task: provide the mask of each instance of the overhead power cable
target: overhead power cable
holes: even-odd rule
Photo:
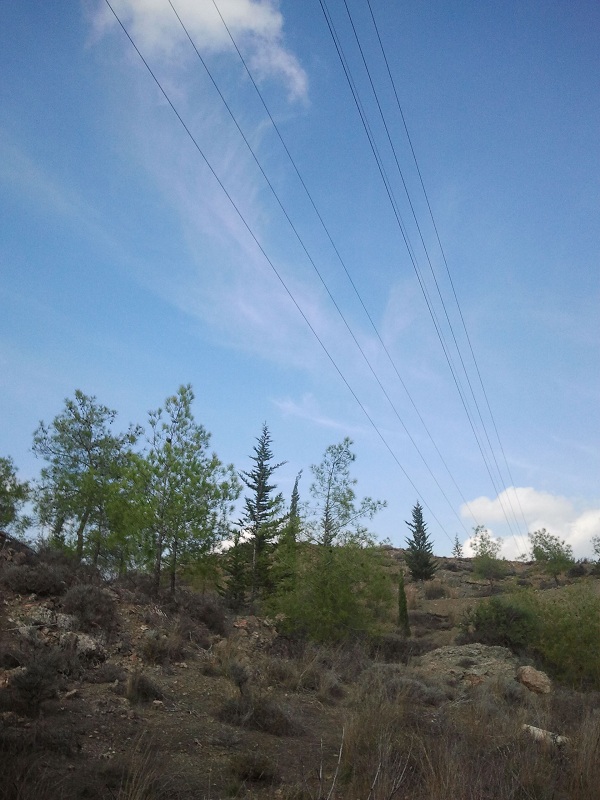
[[[114,9],[109,0],[105,2],[158,88],[179,121],[187,135],[226,197],[248,233],[269,265],[286,293],[302,317],[321,348],[358,405],[371,426],[424,505],[447,537],[452,541],[448,533],[433,511],[424,499],[379,428],[356,393],[303,310],[272,260],[269,256],[215,169],[205,154],[200,145],[147,61],[141,52],[124,24]]]
[[[366,0],[374,28],[395,98],[420,183],[446,271],[462,325],[476,371],[479,382],[485,401],[511,485],[513,486],[514,492],[526,530],[528,526],[514,482],[489,399],[467,327],[449,267],[429,198],[424,182],[416,154],[403,111],[396,85],[390,66],[376,19],[371,4],[371,0]],[[510,503],[510,496],[507,491],[507,495]]]
[[[199,51],[188,30],[171,0],[168,1],[195,52],[206,72],[263,177],[317,276],[328,295],[344,325],[391,408],[393,412],[449,507],[468,537],[469,533],[464,524],[429,465],[420,448],[401,417],[394,403],[379,377],[341,309],[290,216],[262,165],[254,149],[242,129],[236,117],[214,78],[208,66]]]
[[[325,233],[376,336],[385,354],[420,421],[439,458],[465,506],[477,525],[478,522],[437,445],[408,388],[401,376],[396,364],[359,292],[357,287],[333,238],[296,163],[253,75],[216,1],[212,0],[217,12],[264,109],[267,114],[281,144]]]
[[[198,49],[185,24],[173,3],[169,0],[170,5],[204,69],[213,85],[280,208],[345,326],[396,417],[452,512],[467,535],[470,535],[465,526],[428,463],[420,448],[404,422],[388,392],[385,388],[322,275],[262,165],[259,159],[217,83],[210,69]],[[249,69],[215,1],[212,1],[243,63],[263,105],[278,135],[315,212],[375,333],[407,395],[420,419],[462,500],[469,511],[469,506],[430,433],[406,385],[402,379],[356,286],[302,177],[269,111]],[[472,515],[476,525],[478,520]]]
[[[326,2],[320,0],[320,5],[362,121],[393,209],[395,202],[388,189],[390,182],[374,141],[371,130],[342,45]],[[496,484],[491,465],[477,431],[466,399],[464,395],[440,326],[431,301],[427,293],[423,291],[424,296],[444,353],[471,428],[479,449],[491,482],[500,504],[504,517],[514,539],[515,536],[512,525],[504,505],[501,492]],[[460,349],[427,252],[424,247],[434,278],[468,384],[501,482],[506,490],[498,464]],[[354,24],[345,0],[345,5],[354,33],[391,146],[395,157],[395,151],[383,113]],[[422,290],[424,290],[424,284],[412,249],[407,243],[407,249]],[[411,206],[414,211],[402,172],[396,157],[396,163]],[[512,505],[509,501],[518,534],[518,526]],[[408,237],[399,222],[405,243]]]
[[[437,334],[457,390],[492,485],[496,494],[500,497],[500,492],[498,488],[482,443],[479,437],[462,388],[446,343],[425,283],[422,276],[407,234],[404,227],[387,173],[376,144],[365,112],[334,24],[326,4],[323,0],[319,0],[327,25],[360,116],[398,225]],[[507,525],[512,532],[512,525],[500,500]]]

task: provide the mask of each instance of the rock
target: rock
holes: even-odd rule
[[[530,666],[521,666],[517,671],[517,680],[532,692],[540,694],[546,694],[550,693],[552,688],[550,679],[545,673],[537,670]]]
[[[501,680],[514,680],[517,659],[507,648],[496,646],[489,646],[475,643],[466,645],[442,647],[418,657],[412,665],[415,672],[426,678],[434,677],[457,682],[466,690],[476,686]]]
[[[102,644],[89,635],[85,634],[70,632],[66,632],[60,636],[59,641],[60,645],[66,649],[73,649],[78,655],[91,660],[104,660],[106,657],[106,652]]]
[[[568,743],[569,741],[568,737],[562,736],[552,732],[527,724],[523,724],[522,729],[534,739],[545,744],[551,744],[559,747]]]

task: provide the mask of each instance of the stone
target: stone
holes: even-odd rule
[[[551,692],[552,687],[550,679],[546,674],[530,666],[521,666],[517,671],[517,680],[529,690],[535,693],[542,694],[547,694]]]

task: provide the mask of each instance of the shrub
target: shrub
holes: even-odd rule
[[[289,710],[270,695],[247,691],[243,694],[227,700],[218,714],[218,718],[222,721],[231,724],[249,728],[277,736],[298,736],[304,733],[302,726],[293,719]]]
[[[144,660],[150,663],[163,665],[175,661],[182,661],[186,656],[185,642],[182,636],[176,630],[167,635],[163,635],[158,631],[147,631],[146,635],[140,648],[140,654]]]
[[[584,577],[587,573],[586,563],[581,562],[576,562],[568,571],[568,577],[573,578],[577,578]]]
[[[9,685],[4,691],[2,696],[3,704],[6,708],[14,709],[23,713],[34,716],[38,714],[44,702],[57,696],[58,690],[61,684],[61,677],[59,673],[60,659],[60,654],[55,651],[38,651],[32,658],[26,668],[12,676]]]
[[[39,563],[35,565],[9,565],[0,572],[0,579],[6,587],[21,595],[32,594],[42,597],[62,595],[67,589],[72,577],[69,568],[63,565],[55,565],[43,563]]]
[[[90,632],[101,630],[110,635],[118,627],[118,616],[115,602],[109,592],[95,585],[79,584],[69,589],[62,602],[62,606],[65,612],[75,616],[81,631]]]
[[[446,597],[447,593],[445,588],[437,579],[425,584],[424,591],[426,599],[431,600],[440,599]]]
[[[540,618],[540,626],[533,643],[535,652],[545,667],[556,679],[576,688],[583,687],[600,689],[600,650],[598,646],[600,639],[600,598],[590,585],[579,583],[558,590],[527,595],[525,599],[531,612]]]
[[[101,684],[115,683],[115,681],[123,681],[126,676],[125,670],[121,667],[115,664],[106,661],[95,669],[88,670],[88,671],[85,675],[85,679],[88,683]]]
[[[139,671],[135,671],[129,674],[126,685],[125,695],[130,702],[134,704],[149,702],[155,700],[163,700],[165,696],[161,689],[148,677]]]
[[[227,635],[227,617],[223,601],[218,595],[210,593],[204,594],[199,594],[185,590],[180,590],[175,597],[167,603],[167,607],[171,612],[183,614],[195,622],[204,624],[210,632],[223,636]]]
[[[505,646],[516,652],[523,652],[535,640],[539,627],[539,623],[533,610],[508,599],[491,598],[467,612],[461,623],[462,633],[461,639],[462,643],[473,642],[479,642],[483,644]]]
[[[265,754],[253,751],[235,754],[231,759],[231,771],[240,781],[251,782],[275,783],[278,779],[277,772],[274,762]]]

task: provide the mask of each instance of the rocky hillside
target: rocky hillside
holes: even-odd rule
[[[143,575],[108,584],[94,571],[50,552],[39,556],[4,548],[0,565],[0,798],[26,800],[208,798],[344,798],[385,799],[559,798],[585,800],[598,796],[600,781],[600,701],[594,657],[580,651],[587,671],[576,678],[543,642],[543,605],[532,615],[511,598],[526,589],[535,598],[557,598],[574,611],[570,627],[592,625],[585,616],[598,598],[599,579],[586,573],[565,579],[560,587],[537,573],[532,565],[512,564],[502,580],[492,583],[474,578],[469,560],[442,559],[435,579],[422,585],[406,582],[411,637],[400,636],[393,619],[383,620],[380,632],[337,646],[310,643],[278,631],[278,621],[229,613],[217,596],[184,590],[152,599]],[[536,651],[517,638],[527,621],[540,644]],[[402,566],[402,551],[386,550],[391,573]]]

